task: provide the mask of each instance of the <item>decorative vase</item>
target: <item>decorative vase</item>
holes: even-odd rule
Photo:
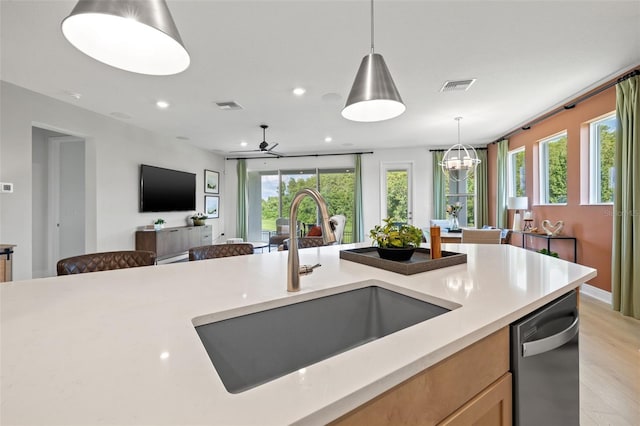
[[[165,224],[154,224],[154,230],[159,230],[163,229],[164,225]]]
[[[377,247],[377,251],[381,259],[396,261],[405,261],[410,260],[415,251],[415,247],[397,248],[387,248]]]
[[[204,226],[206,223],[206,219],[202,218],[204,219],[193,219],[194,226]]]
[[[458,216],[456,214],[451,217],[449,230],[458,230],[460,229],[459,224]]]

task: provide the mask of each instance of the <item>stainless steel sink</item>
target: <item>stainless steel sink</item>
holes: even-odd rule
[[[282,306],[202,324],[206,317],[193,319],[197,331],[216,370],[229,393],[238,393],[348,350],[445,313],[451,310],[377,285],[368,285],[363,287]],[[459,306],[449,303],[451,309]]]

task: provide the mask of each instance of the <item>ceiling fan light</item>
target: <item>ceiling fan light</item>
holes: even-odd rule
[[[138,1],[134,0],[79,0],[69,16],[62,21],[62,31],[66,39],[75,47],[92,58],[111,66],[136,73],[152,75],[170,75],[182,72],[190,65],[190,59],[167,6],[165,0]]]
[[[382,55],[375,53],[370,53],[363,58],[342,113],[343,117],[352,121],[371,122],[387,120],[401,115],[406,109]]]

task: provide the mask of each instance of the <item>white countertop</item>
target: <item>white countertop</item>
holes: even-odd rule
[[[446,250],[468,253],[468,263],[419,274],[406,276],[339,259],[338,246],[299,250],[301,264],[323,264],[313,274],[301,277],[301,293],[289,294],[286,290],[286,265],[288,252],[274,252],[254,255],[0,284],[1,319],[0,424],[83,425],[245,425],[322,424],[341,415],[435,363],[499,329],[595,276],[596,270],[508,245],[445,245]],[[309,293],[368,279],[376,279],[462,305],[450,312],[369,343],[241,393],[232,395],[225,390],[192,324],[193,317],[285,299],[311,298]]]

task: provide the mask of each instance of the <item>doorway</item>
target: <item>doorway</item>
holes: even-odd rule
[[[32,127],[32,205],[33,210],[32,233],[32,277],[36,278],[56,275],[55,267],[59,259],[85,253],[86,226],[85,196],[86,192],[85,165],[85,139],[36,127]]]
[[[413,203],[412,199],[413,189],[413,183],[412,172],[413,164],[410,162],[383,162],[381,165],[381,219],[390,217],[396,222],[412,224],[413,218]]]

